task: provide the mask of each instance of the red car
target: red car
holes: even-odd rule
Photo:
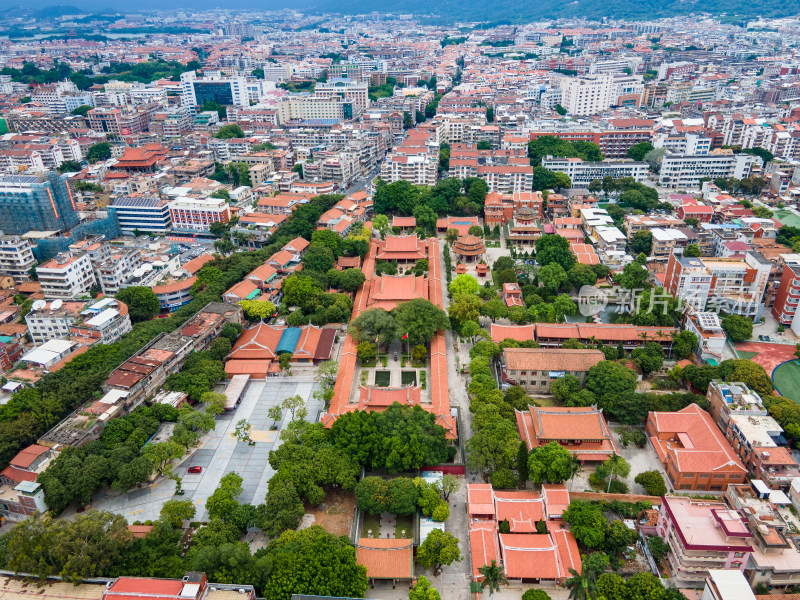
[[[201,473],[202,471],[202,467],[198,466],[193,466],[188,468],[188,472],[191,473]]]

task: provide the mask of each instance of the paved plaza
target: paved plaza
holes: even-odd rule
[[[268,483],[274,472],[268,462],[269,451],[280,445],[279,430],[271,430],[273,422],[267,415],[268,410],[288,397],[299,394],[305,401],[309,420],[314,421],[323,404],[311,396],[317,385],[310,377],[284,377],[251,382],[237,409],[216,417],[216,429],[205,436],[198,447],[194,449],[174,468],[183,479],[184,496],[174,496],[175,485],[172,480],[162,478],[152,486],[134,490],[122,495],[98,494],[93,501],[92,508],[122,514],[129,522],[158,519],[162,503],[171,498],[191,499],[197,509],[196,520],[207,520],[205,502],[218,486],[222,476],[234,471],[243,477],[243,490],[238,499],[240,503],[262,504],[266,495]],[[251,438],[256,442],[252,445],[237,441],[233,435],[237,422],[246,419],[252,426]],[[202,473],[192,475],[186,471],[191,466],[202,466]],[[291,420],[287,412],[279,425],[281,429]]]

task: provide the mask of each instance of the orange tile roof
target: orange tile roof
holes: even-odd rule
[[[559,348],[555,349],[529,348],[505,348],[504,353],[504,359],[507,370],[569,371],[580,372],[588,371],[592,367],[605,359],[604,353],[598,350],[580,349],[569,349]]]
[[[469,515],[495,515],[494,500],[494,493],[491,484],[467,484],[467,503]]]
[[[193,275],[195,275],[205,264],[214,259],[214,257],[212,254],[204,253],[186,262],[181,268]]]
[[[603,461],[611,455],[619,452],[601,410],[591,407],[539,407],[531,406],[528,411],[515,411],[518,428],[522,437],[530,449],[556,440],[582,460]]]
[[[521,341],[533,340],[536,325],[504,325],[493,323],[490,326],[491,340],[497,344],[505,339],[511,339]]]
[[[676,412],[651,412],[648,420],[647,431],[662,462],[666,463],[670,455],[674,460],[680,473],[705,473],[713,471],[747,472],[744,466],[708,413],[694,403]]]
[[[10,462],[10,464],[16,467],[24,469],[28,468],[39,456],[50,450],[48,447],[36,444],[32,444],[19,452]]]
[[[363,565],[367,570],[367,578],[372,579],[411,579],[413,575],[413,541],[408,539],[380,538],[360,538],[356,547],[356,560],[359,565]]]
[[[512,533],[536,533],[536,523],[544,518],[544,503],[538,492],[532,491],[494,491],[496,511],[496,517],[498,521],[508,520]]]
[[[474,519],[470,521],[469,531],[470,551],[473,574],[474,579],[479,580],[484,577],[479,570],[482,566],[490,564],[492,560],[502,563],[498,542],[497,531],[497,526],[495,522],[486,520]]]

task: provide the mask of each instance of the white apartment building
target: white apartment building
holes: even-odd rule
[[[391,153],[381,165],[380,177],[383,181],[390,183],[400,180],[407,181],[415,185],[424,185],[435,186],[438,172],[438,158],[435,154],[423,153],[410,155]]]
[[[87,304],[81,301],[76,302],[59,300],[48,302],[41,300],[34,303],[25,318],[29,334],[34,344],[38,346],[52,339],[67,338],[70,334],[70,325],[80,318],[80,313]]]
[[[25,319],[31,339],[37,346],[51,340],[77,336],[81,337],[92,338],[103,343],[112,343],[132,329],[127,306],[111,298],[90,303],[57,300],[47,303],[41,301],[35,303]]]
[[[87,293],[96,283],[92,264],[87,254],[73,255],[69,253],[60,253],[59,255],[43,264],[36,267],[37,276],[45,298],[60,299],[71,299]]]
[[[230,218],[230,212],[228,204],[224,199],[211,197],[199,198],[184,196],[177,198],[169,203],[169,207],[173,228],[183,230],[208,231],[211,224],[215,222],[227,222]]]
[[[618,76],[606,74],[599,74],[580,77],[565,77],[560,80],[561,97],[561,104],[571,115],[592,115],[605,111],[617,103],[638,105],[644,88],[640,76]]]
[[[477,175],[486,182],[490,192],[509,193],[517,193],[530,192],[533,185],[533,170],[531,166],[515,165],[480,165],[477,170]]]
[[[712,141],[710,137],[689,133],[677,135],[666,133],[657,133],[653,139],[653,146],[656,148],[665,148],[673,153],[687,155],[706,155],[711,151],[712,145]]]
[[[738,179],[749,177],[754,166],[762,163],[762,159],[756,156],[745,154],[734,154],[729,150],[718,150],[708,154],[696,155],[687,155],[668,152],[663,158],[660,173],[659,183],[661,187],[686,189],[700,188],[700,178],[708,178],[712,179],[734,177]]]
[[[291,121],[305,121],[315,119],[330,119],[341,120],[354,118],[353,104],[338,97],[319,97],[309,96],[283,98],[277,103],[276,114],[279,124],[283,125]]]
[[[246,79],[242,77],[225,78],[221,77],[208,77],[198,78],[194,70],[181,74],[181,104],[188,109],[194,111],[197,106],[201,106],[208,101],[212,101],[224,106],[232,106],[249,107],[249,98]]]
[[[704,257],[689,257],[674,253],[670,256],[667,266],[664,285],[665,289],[698,312],[717,309],[726,313],[759,318],[763,310],[763,298],[773,264],[757,252],[749,251],[742,257],[730,258]]]
[[[136,269],[142,265],[142,257],[141,250],[137,248],[120,248],[115,250],[107,260],[95,264],[95,275],[102,290],[105,295],[115,295],[133,275]]]
[[[0,275],[10,276],[14,278],[15,283],[19,283],[30,278],[29,274],[30,270],[37,262],[33,255],[30,241],[15,235],[0,235]]]
[[[315,95],[319,97],[341,97],[345,102],[350,102],[355,106],[359,107],[362,111],[366,109],[370,106],[370,102],[368,94],[368,84],[348,79],[333,79],[325,83],[317,83],[314,89]]]
[[[592,180],[601,180],[605,177],[609,176],[615,179],[626,177],[632,177],[639,183],[647,177],[649,170],[649,163],[624,159],[609,159],[599,162],[586,162],[579,158],[554,157],[548,155],[542,159],[542,166],[552,172],[562,172],[568,175],[574,187],[586,187]]]

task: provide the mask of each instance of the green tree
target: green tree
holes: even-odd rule
[[[387,216],[383,214],[377,214],[372,218],[372,222],[373,228],[381,235],[381,239],[385,239],[387,233],[389,229],[389,221]]]
[[[217,488],[206,501],[206,508],[210,517],[220,519],[223,521],[228,521],[234,516],[239,506],[237,499],[242,492],[242,486],[243,478],[234,472],[231,472],[221,478],[220,482]]]
[[[419,546],[417,552],[417,561],[424,568],[432,568],[434,576],[438,576],[441,572],[442,566],[451,564],[462,560],[458,544],[458,539],[448,532],[434,529]]]
[[[643,161],[646,154],[655,148],[653,146],[650,142],[644,141],[631,146],[628,150],[627,154],[630,159],[637,161]]]
[[[42,584],[50,576],[57,575],[76,584],[85,579],[100,576],[116,565],[120,564],[133,543],[133,537],[127,529],[127,523],[124,517],[106,512],[90,511],[76,516],[74,520],[56,520],[48,515],[36,515],[19,523],[8,535],[5,555],[7,568],[37,576]]]
[[[519,444],[519,434],[514,423],[505,419],[499,419],[475,433],[466,443],[467,454],[467,462],[471,469],[481,472],[493,472],[499,469],[512,467],[517,457]]]
[[[302,502],[292,481],[282,481],[269,488],[265,503],[265,509],[266,517],[260,527],[268,537],[274,538],[288,529],[296,529],[299,525],[305,512]]]
[[[205,392],[200,398],[200,402],[206,405],[206,412],[212,415],[217,415],[222,413],[227,400],[224,394],[213,392]]]
[[[455,296],[459,294],[470,294],[477,295],[480,290],[480,286],[476,278],[468,274],[459,274],[452,280],[448,287],[451,295]]]
[[[536,241],[536,258],[538,263],[544,266],[553,263],[558,263],[564,271],[569,271],[575,263],[576,259],[570,248],[569,241],[564,237],[554,234],[545,234]]]
[[[349,268],[342,271],[339,280],[339,287],[344,290],[350,292],[356,291],[364,282],[366,278],[364,274],[360,269],[354,268]]]
[[[551,385],[550,392],[559,403],[563,404],[567,402],[571,396],[578,393],[581,389],[581,384],[579,379],[573,375],[567,374],[555,380]]]
[[[702,253],[699,247],[696,243],[688,244],[684,251],[684,256],[689,257],[701,257]]]
[[[530,480],[535,484],[548,483],[559,483],[571,478],[576,473],[576,461],[567,449],[555,442],[534,448],[530,453],[528,460],[528,472]]]
[[[567,273],[567,278],[569,282],[575,289],[579,289],[585,285],[594,285],[597,281],[597,275],[591,266],[580,263],[576,263]]]
[[[357,341],[375,341],[382,345],[387,345],[394,341],[398,337],[397,328],[397,324],[394,315],[380,308],[375,308],[363,312],[355,319],[351,322],[351,326],[355,329],[354,336]]]
[[[276,306],[272,302],[260,300],[241,300],[238,304],[241,306],[244,313],[249,319],[253,320],[257,319],[263,321],[271,319],[276,310]]]
[[[602,361],[590,368],[584,382],[584,387],[595,395],[600,403],[601,408],[614,402],[615,399],[624,394],[635,391],[637,380],[636,373],[621,364],[608,361]]]
[[[377,355],[377,350],[375,344],[367,341],[363,341],[358,344],[357,349],[357,354],[360,359],[365,362],[369,362],[374,360]]]
[[[621,520],[616,520],[609,524],[606,534],[605,548],[608,553],[614,555],[629,546],[633,541],[635,537],[635,532],[627,527]]]
[[[494,298],[483,304],[480,310],[481,314],[490,318],[494,322],[499,318],[506,318],[508,315],[508,309],[505,303],[498,298]]]
[[[373,515],[378,515],[385,511],[388,504],[389,485],[383,477],[363,477],[356,485],[356,503],[359,509]]]
[[[582,566],[582,571],[586,576],[596,580],[610,565],[610,561],[609,556],[602,552],[594,552],[583,557]]]
[[[431,584],[427,577],[421,576],[413,587],[409,591],[409,600],[440,600],[440,594]]]
[[[305,270],[316,271],[320,273],[325,273],[330,269],[334,267],[335,262],[335,258],[334,254],[328,246],[312,244],[306,250],[301,260]]]
[[[622,273],[619,273],[614,276],[614,283],[618,284],[623,288],[636,290],[651,286],[648,282],[650,274],[648,270],[639,263],[634,261],[624,267]]]
[[[246,419],[242,419],[237,422],[233,435],[233,436],[237,441],[250,444],[252,441],[250,436],[252,431],[252,426]]]
[[[755,391],[760,394],[763,398],[771,395],[774,390],[774,386],[770,377],[762,366],[754,362],[743,359],[730,359],[722,362],[720,366],[721,368],[720,378],[726,381],[731,381],[742,382]]]
[[[508,581],[503,572],[501,567],[497,565],[496,561],[492,560],[490,564],[484,565],[478,569],[483,578],[480,582],[481,591],[483,591],[485,587],[489,587],[489,596],[491,600],[495,591],[499,591],[501,584],[507,584]]]
[[[157,443],[149,443],[143,449],[142,454],[150,463],[154,471],[160,475],[163,475],[171,470],[171,465],[172,461],[183,456],[186,450],[185,447],[173,441],[166,441]]]
[[[563,586],[570,590],[568,598],[571,600],[591,600],[594,594],[595,586],[595,580],[586,574],[584,568],[580,574],[574,568],[569,568],[571,577],[564,581]]]
[[[522,596],[522,600],[551,600],[551,598],[544,590],[531,588],[525,591]]]
[[[652,251],[652,232],[646,229],[635,232],[630,244],[631,252],[637,255],[642,253],[649,257]]]
[[[170,499],[163,504],[160,513],[160,520],[169,522],[173,528],[181,528],[185,521],[190,521],[196,515],[196,510],[191,500],[184,500]]]
[[[450,495],[458,491],[460,487],[460,480],[456,477],[450,474],[444,474],[443,477],[441,486],[443,499],[446,503],[449,499]]]
[[[285,600],[293,594],[300,594],[339,597],[363,597],[367,589],[366,567],[356,564],[355,550],[347,538],[332,535],[319,526],[315,525],[299,531],[285,531],[277,540],[273,540],[267,547],[267,554],[271,559],[271,569],[267,569],[268,574],[264,583],[264,600]]]
[[[627,596],[625,581],[621,576],[615,573],[603,573],[597,578],[596,587],[597,596],[601,598],[626,598]]]
[[[80,105],[71,111],[71,115],[87,116],[87,113],[95,107],[88,105]]]
[[[235,124],[229,124],[221,127],[217,132],[214,137],[218,139],[244,138],[245,136],[244,132],[239,125]]]
[[[553,262],[545,265],[538,272],[537,277],[540,285],[553,293],[566,283],[567,279],[567,274],[563,267],[557,263]]]
[[[436,305],[425,299],[417,298],[401,304],[394,308],[392,312],[397,324],[397,331],[408,336],[409,344],[429,343],[437,331],[449,329],[450,324],[446,313]]]
[[[480,325],[476,321],[468,320],[463,323],[461,327],[461,335],[465,338],[472,340],[474,340],[475,337],[481,329]]]
[[[293,422],[303,409],[305,405],[305,401],[301,395],[298,394],[293,396],[285,398],[281,403],[281,407],[285,410],[289,411]]]
[[[160,307],[160,303],[158,298],[151,288],[142,286],[133,286],[121,289],[116,295],[116,299],[127,306],[130,319],[134,323],[150,320],[159,313]]]
[[[82,167],[80,162],[72,160],[65,160],[59,165],[57,170],[61,173],[68,172],[78,172],[82,170]]]
[[[293,357],[293,354],[287,353],[283,353],[278,356],[278,360],[279,366],[281,371],[287,373],[287,375],[291,375],[291,365]]]
[[[86,159],[89,163],[94,163],[111,158],[111,145],[107,142],[102,142],[93,145],[87,150]]]
[[[659,471],[652,470],[643,472],[636,475],[634,481],[642,486],[647,494],[653,496],[664,496],[668,491],[663,477]]]
[[[737,315],[724,315],[721,320],[721,324],[724,331],[733,341],[744,341],[752,338],[753,328],[753,323],[751,319]]]
[[[561,189],[570,188],[572,184],[571,180],[567,174],[559,171],[553,172],[553,186],[558,193]]]
[[[588,548],[601,548],[604,544],[608,524],[599,507],[588,502],[574,499],[563,514],[564,521],[568,523],[578,542]]]

